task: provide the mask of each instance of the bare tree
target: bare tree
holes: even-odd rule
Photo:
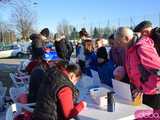
[[[20,0],[16,1],[17,0],[11,2],[11,6],[13,9],[11,17],[12,24],[13,22],[15,26],[17,31],[21,37],[22,40],[28,40],[29,36],[33,31],[33,26],[34,26],[36,22],[36,18],[35,14],[31,8],[31,4],[29,4],[29,1],[24,0]]]
[[[57,26],[57,33],[62,34],[62,33],[69,37],[73,28],[73,26],[69,24],[66,20],[62,20],[62,22],[60,22]]]
[[[10,43],[16,41],[16,38],[15,33],[12,29],[12,26],[9,24],[3,23],[5,22],[0,22],[0,42],[6,43]]]

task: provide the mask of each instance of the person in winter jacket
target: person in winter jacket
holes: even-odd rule
[[[112,82],[113,74],[114,66],[112,61],[108,59],[108,55],[105,47],[101,47],[97,49],[97,54],[96,52],[97,58],[97,69],[100,79],[102,83],[107,85],[111,87],[112,87]]]
[[[160,67],[160,58],[155,48],[154,49],[154,44],[153,40],[149,37],[145,36],[142,37],[142,36],[135,35],[132,30],[126,27],[119,27],[115,34],[115,38],[118,44],[126,49],[125,62],[125,68],[131,84],[135,87],[135,91],[138,90],[140,90],[143,94],[143,103],[150,106],[151,107],[156,109],[160,108],[160,77],[159,73]]]
[[[78,81],[80,79],[81,73],[79,66],[74,64],[70,64],[65,68],[58,68],[55,66],[51,68],[47,71],[47,73],[45,81],[41,84],[37,98],[36,107],[34,110],[32,117],[32,120],[68,120],[77,116],[80,111],[85,107],[86,107],[86,102],[83,101],[77,102],[77,98],[79,94],[79,92],[76,88],[75,85]]]
[[[34,34],[30,35],[30,37],[31,41],[32,39],[31,46],[31,50],[32,60],[34,60],[37,53],[37,49],[41,49],[43,45],[42,46],[42,42],[41,35],[39,34]]]
[[[48,28],[44,28],[40,33],[41,34],[36,34],[34,33],[30,35],[30,39],[32,40],[31,45],[32,50],[31,51],[32,55],[32,59],[35,59],[35,54],[37,54],[36,51],[37,53],[37,49],[41,49],[42,47],[42,50],[45,46],[45,41],[49,36],[49,29]]]
[[[154,42],[154,46],[156,49],[160,57],[160,28],[158,27],[153,28],[152,25],[153,24],[149,21],[145,20],[146,21],[143,21],[136,26],[134,30],[134,32],[140,32],[142,36],[146,36],[151,37]]]
[[[87,32],[85,28],[82,28],[80,32],[79,33],[80,38],[87,37],[88,37],[89,34]]]
[[[55,48],[57,52],[58,56],[64,60],[69,62],[71,55],[73,51],[73,47],[71,43],[67,40],[65,35],[61,35],[60,38],[54,38],[56,39],[55,42]]]
[[[110,58],[113,62],[115,66],[123,66],[124,64],[125,51],[124,48],[119,47],[121,46],[118,46],[114,38],[114,34],[111,34],[108,38],[110,47],[111,47],[109,54]]]
[[[71,41],[67,40],[66,39],[66,43],[68,52],[67,58],[69,62],[71,57],[71,56],[74,51],[73,45]]]
[[[46,62],[42,62],[44,63],[39,64],[36,66],[35,67],[32,72],[31,75],[29,85],[29,90],[28,99],[28,103],[32,103],[36,102],[38,90],[40,86],[40,85],[42,82],[45,76],[45,71],[47,70],[47,66],[48,66]]]
[[[40,53],[36,55],[36,58],[38,58],[30,63],[36,63],[32,65],[32,67],[30,66],[32,68],[28,69],[31,70],[30,73],[29,89],[28,98],[28,103],[31,103],[36,102],[36,101],[38,90],[45,76],[45,72],[48,68],[49,66],[45,60],[43,58],[44,53],[42,49],[40,49],[39,52]],[[29,68],[29,65],[28,67]]]
[[[94,48],[92,40],[85,40],[84,43],[84,49],[85,63],[85,69],[84,67],[85,71],[85,75],[86,74],[89,76],[93,77],[90,70],[93,69],[95,70],[96,68],[96,58],[97,60],[96,55],[94,51]]]
[[[45,77],[45,76],[47,69],[50,69],[48,68],[55,64],[60,64],[62,63],[60,58],[55,54],[43,53],[43,50],[39,51],[41,54],[39,55],[37,64],[33,67],[35,68],[32,68],[32,71],[30,75],[29,87],[28,102],[31,103],[36,102],[37,96],[38,91],[41,84]]]

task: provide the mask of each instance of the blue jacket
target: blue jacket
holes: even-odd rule
[[[111,87],[112,87],[112,81],[113,75],[114,65],[112,61],[110,59],[109,61],[104,63],[105,64],[98,65],[97,69],[101,82]]]
[[[97,60],[96,54],[93,52],[89,54],[85,54],[85,70],[86,68],[85,72],[88,76],[92,77],[92,75],[90,69],[92,69],[96,70]]]

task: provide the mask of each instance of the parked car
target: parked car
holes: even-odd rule
[[[14,57],[16,57],[20,58],[27,54],[25,51],[23,51],[21,46],[19,45],[9,45],[5,46],[1,46],[0,49],[0,58]]]

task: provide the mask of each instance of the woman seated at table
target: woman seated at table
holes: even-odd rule
[[[81,71],[79,66],[74,64],[70,64],[64,68],[58,68],[55,66],[51,68],[48,70],[46,78],[41,85],[39,90],[37,98],[36,107],[34,111],[32,116],[32,120],[68,120],[77,116],[80,111],[85,107],[86,107],[86,102],[82,101],[79,102],[81,103],[77,103],[77,98],[79,94],[79,92],[76,88],[75,85],[78,81],[79,80],[81,75]]]

